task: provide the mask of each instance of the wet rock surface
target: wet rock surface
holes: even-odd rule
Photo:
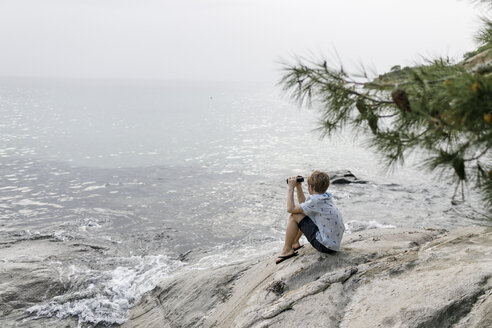
[[[4,243],[0,249],[1,268],[0,273],[0,326],[5,327],[13,327],[17,326],[32,327],[38,326],[38,322],[32,322],[30,313],[26,311],[29,307],[63,293],[67,289],[66,278],[61,275],[50,263],[55,257],[59,258],[68,257],[71,250],[62,247],[56,242],[47,242],[44,238],[29,240],[29,247],[26,247],[25,242]]]
[[[375,229],[349,235],[344,239],[342,252],[332,255],[319,253],[308,245],[299,251],[299,255],[278,265],[274,263],[276,253],[249,261],[237,263],[206,271],[193,271],[162,282],[135,307],[124,327],[342,327],[492,327],[492,229],[473,227],[449,231],[437,229],[412,230],[408,229]]]
[[[83,243],[77,240],[62,241],[53,236],[47,235],[36,235],[0,242],[0,327],[90,327],[94,324],[80,322],[79,317],[68,315],[81,300],[88,299],[101,292],[96,281],[101,278],[95,276],[91,278],[91,268],[97,267],[106,253],[100,254],[109,250],[110,242],[106,244],[91,244]],[[50,308],[58,307],[58,311],[49,311]],[[94,276],[104,271],[93,271]],[[83,270],[88,273],[82,274],[76,270]],[[115,253],[106,252],[114,257]],[[95,260],[97,254],[99,261]]]

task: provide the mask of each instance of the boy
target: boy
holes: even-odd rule
[[[299,242],[300,237],[304,234],[312,246],[320,252],[331,253],[340,250],[340,243],[345,229],[341,214],[333,201],[332,195],[326,192],[330,183],[329,175],[324,172],[314,171],[307,179],[309,196],[306,200],[302,187],[302,183],[296,181],[298,177],[290,177],[288,181],[287,212],[291,213],[289,217],[287,226],[284,246],[281,254],[277,257],[276,264],[297,255],[296,250],[302,247]],[[294,189],[296,189],[299,205],[294,205]]]

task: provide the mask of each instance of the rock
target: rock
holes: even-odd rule
[[[67,283],[56,269],[48,264],[54,256],[61,257],[68,256],[68,251],[54,242],[47,242],[41,238],[34,238],[25,242],[4,243],[0,249],[1,268],[0,273],[0,327],[45,327],[49,326],[72,327],[78,326],[76,320],[68,319],[62,324],[56,317],[33,321],[26,309],[32,306],[65,292],[67,288]]]
[[[38,302],[41,302],[45,296],[56,295],[61,292],[64,288],[63,284],[56,278],[60,275],[42,264],[44,258],[38,254],[29,256],[19,253],[22,247],[18,244],[14,244],[10,246],[0,249],[0,257],[2,260],[2,269],[0,273],[0,313],[3,318],[20,308],[25,308]],[[43,242],[34,240],[34,249],[38,248]],[[49,252],[56,252],[54,246]],[[40,253],[44,252],[41,249]]]
[[[308,245],[299,251],[299,255],[278,265],[274,263],[276,252],[256,259],[205,271],[192,271],[162,282],[133,309],[129,319],[122,327],[377,327],[490,327],[492,322],[492,229],[473,227],[459,229],[449,233],[444,230],[434,229],[423,230],[393,229],[370,230],[347,236],[342,242],[342,252],[333,255],[319,253]]]
[[[492,49],[487,49],[468,59],[464,62],[464,66],[470,71],[475,72],[490,72],[490,71],[492,67]]]
[[[327,173],[330,177],[330,184],[344,184],[357,183],[362,184],[367,183],[367,181],[361,180],[360,180],[348,170],[341,170],[337,171],[332,171]]]
[[[0,327],[27,327],[31,328],[52,327],[80,327],[77,317],[68,317],[60,318],[54,315],[50,317],[35,317],[28,309],[34,306],[38,306],[48,301],[56,301],[62,303],[73,301],[90,296],[91,291],[83,290],[77,293],[67,293],[77,283],[72,279],[69,271],[63,272],[60,267],[61,263],[73,263],[77,253],[90,251],[99,252],[103,247],[101,246],[58,241],[55,237],[36,236],[25,239],[11,240],[0,244]]]

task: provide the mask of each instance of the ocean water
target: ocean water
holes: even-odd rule
[[[61,293],[29,308],[27,321],[42,316],[76,317],[82,325],[123,323],[133,305],[160,281],[189,270],[202,270],[280,249],[286,224],[285,199],[287,190],[285,180],[289,175],[308,174],[313,170],[350,170],[367,184],[337,185],[329,187],[343,215],[348,233],[374,228],[411,227],[439,227],[450,229],[461,226],[490,224],[479,198],[471,189],[467,191],[466,201],[457,205],[450,204],[454,189],[451,183],[410,165],[387,175],[365,142],[363,133],[356,138],[349,130],[321,141],[315,129],[317,113],[298,108],[279,94],[278,88],[235,84],[108,80],[0,79],[0,237],[4,243],[44,239],[62,245],[85,244],[98,245],[94,251],[56,260],[56,254],[45,265],[56,271],[67,288]]]

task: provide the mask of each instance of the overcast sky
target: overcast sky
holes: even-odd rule
[[[427,57],[448,56],[459,59],[463,53],[474,48],[473,36],[479,25],[480,7],[473,6],[467,0],[349,0],[341,1],[319,0],[0,0],[0,76],[37,76],[171,79],[189,80],[278,81],[279,59],[306,54],[310,51],[332,57],[334,48],[347,66],[360,62],[373,67],[381,74],[394,65],[410,65],[422,55]]]

